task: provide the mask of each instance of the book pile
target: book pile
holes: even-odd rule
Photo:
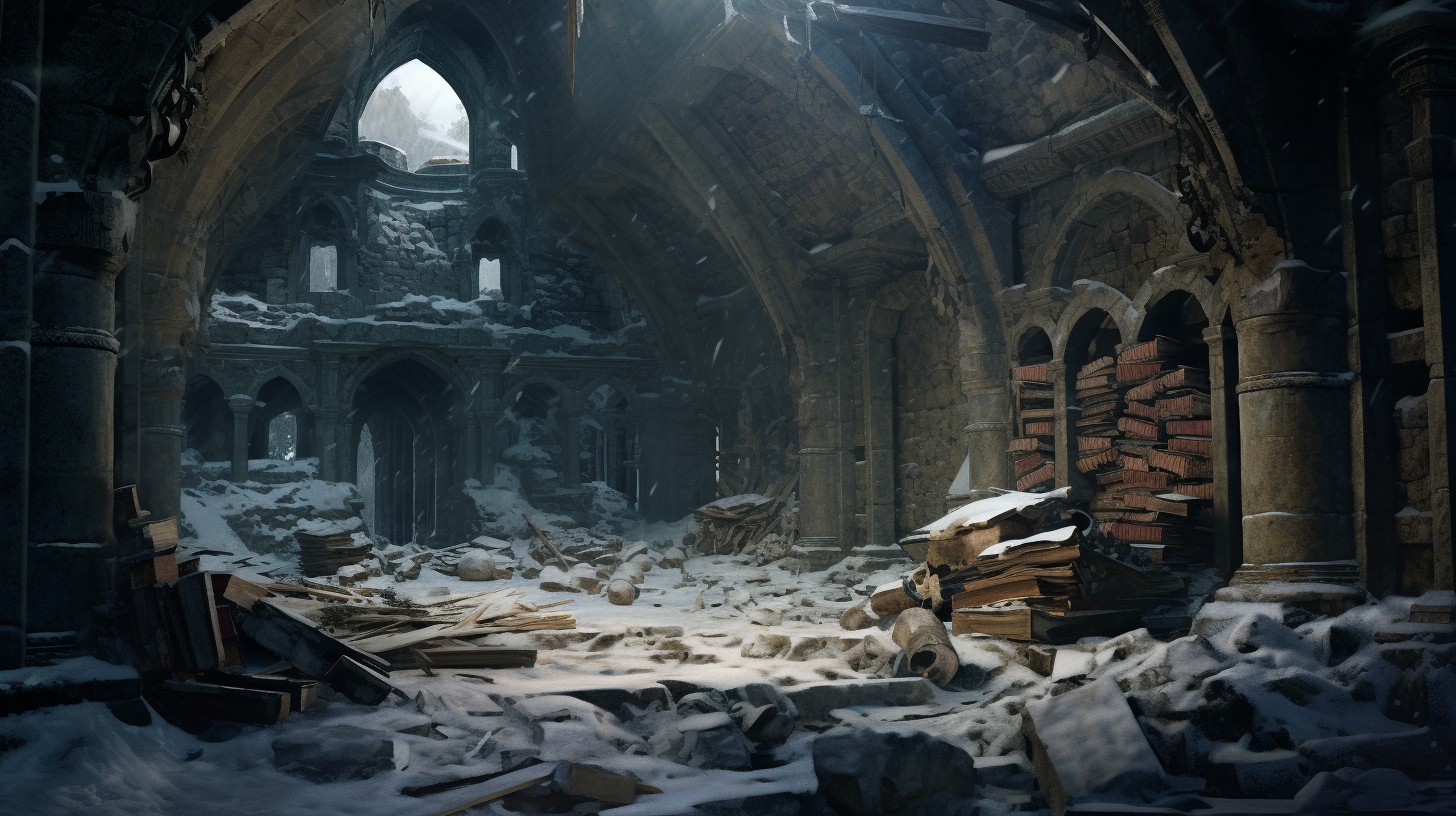
[[[346,522],[341,524],[319,523],[309,523],[294,532],[294,537],[300,548],[300,567],[306,577],[315,577],[332,575],[342,567],[357,564],[372,552],[372,544],[366,535],[360,534],[357,540],[355,536],[360,531],[362,523],[351,525]],[[349,520],[357,523],[357,518]]]
[[[1106,357],[1084,367],[1078,380],[1078,402],[1088,399],[1077,427],[1078,470],[1096,482],[1091,511],[1100,528],[1123,550],[1142,554],[1134,563],[1160,563],[1165,561],[1207,560],[1212,531],[1205,512],[1213,497],[1211,421],[1207,371],[1189,366],[1190,348],[1165,336],[1124,349],[1116,358]]]
[[[1013,439],[1008,447],[1018,491],[1040,492],[1052,489],[1055,479],[1055,462],[1053,454],[1054,414],[1054,397],[1047,363],[1012,368],[1011,377],[1016,399],[1018,436]]]
[[[925,605],[950,618],[953,634],[980,634],[1064,644],[1089,635],[1116,635],[1141,625],[1140,609],[1109,608],[1109,604],[1089,603],[1082,596],[1081,560],[1085,553],[1078,526],[1057,522],[1054,514],[1067,500],[1069,488],[1039,492],[1012,492],[968,504],[900,540],[908,551],[925,553],[925,563],[906,580],[904,592],[915,605]],[[877,591],[875,602],[885,604]]]

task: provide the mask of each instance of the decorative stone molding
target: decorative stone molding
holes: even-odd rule
[[[73,326],[64,328],[46,327],[32,327],[29,340],[33,346],[56,347],[65,347],[105,351],[115,354],[119,354],[121,346],[119,341],[107,331],[95,328]]]

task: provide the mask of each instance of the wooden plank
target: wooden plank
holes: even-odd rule
[[[816,2],[814,7],[821,24],[829,27],[842,26],[870,33],[940,44],[976,52],[988,50],[990,36],[989,32],[960,19],[902,11]]]
[[[288,693],[290,702],[290,710],[296,712],[301,711],[316,700],[319,685],[318,681],[299,679],[267,674],[232,674],[223,671],[211,670],[200,673],[201,681],[211,684],[232,688]]]
[[[379,705],[395,690],[388,680],[347,655],[342,655],[338,659],[321,678],[325,682],[352,701],[368,705]]]
[[[250,611],[239,611],[236,622],[241,633],[268,651],[297,668],[307,676],[322,679],[340,656],[348,656],[357,662],[382,672],[387,671],[388,665],[386,661],[322,632],[313,622],[290,610],[276,605],[268,599],[260,599]]]
[[[494,778],[480,784],[470,791],[471,798],[434,813],[432,816],[449,816],[471,807],[491,801],[551,779],[560,763],[548,762],[518,770]]]
[[[523,518],[543,545],[556,559],[560,564],[563,569],[569,572],[571,567],[561,552],[553,545],[549,541],[542,530],[538,527],[523,513]]]
[[[214,597],[210,573],[195,573],[174,581],[172,585],[181,608],[184,631],[179,633],[187,638],[193,667],[198,670],[214,669],[222,666],[226,658],[215,610],[216,603]]]
[[[226,587],[222,594],[223,599],[237,605],[245,610],[251,610],[258,599],[266,597],[270,592],[263,587],[234,575],[228,575]]]
[[[563,762],[558,767],[553,777],[555,784],[562,793],[573,796],[586,796],[608,804],[628,805],[634,802],[638,782],[630,777],[609,772],[593,766],[570,762]]]
[[[151,697],[162,710],[168,713],[234,722],[271,725],[287,718],[291,707],[289,694],[285,692],[235,688],[206,683],[188,683],[177,681],[166,681]]]
[[[432,668],[527,668],[536,666],[537,650],[513,649],[498,649],[475,647],[443,647],[418,650]]]
[[[407,786],[401,789],[400,794],[415,797],[422,797],[488,781],[541,764],[541,760],[534,758],[526,759],[524,766],[492,773],[450,779],[425,785],[413,786]]]

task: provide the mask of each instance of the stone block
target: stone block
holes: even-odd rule
[[[1364,734],[1307,741],[1299,746],[1298,752],[1311,772],[1335,771],[1341,768],[1353,768],[1363,771],[1375,768],[1393,768],[1417,778],[1446,778],[1452,775],[1454,758],[1450,745],[1445,743],[1429,726],[1391,734]]]
[[[1022,726],[1042,793],[1056,814],[1064,813],[1073,800],[1102,793],[1127,795],[1166,788],[1162,780],[1163,769],[1118,686],[1108,678],[1059,695],[1027,703]]]
[[[819,782],[819,792],[837,812],[857,816],[902,812],[917,803],[939,794],[952,799],[974,798],[977,778],[974,762],[967,752],[943,740],[918,732],[905,735],[861,730],[836,730],[823,735],[813,743],[814,772]]]
[[[311,728],[273,740],[274,768],[284,773],[320,783],[369,778],[377,774],[403,767],[408,754],[408,744],[389,738],[387,732],[346,725]]]
[[[795,687],[784,692],[784,696],[791,700],[805,721],[828,722],[830,712],[836,709],[864,706],[898,707],[930,704],[934,699],[934,686],[921,677],[819,684]]]
[[[1428,427],[1428,418],[1426,398],[1424,394],[1404,397],[1395,403],[1394,410],[1398,429],[1405,430],[1423,429]]]

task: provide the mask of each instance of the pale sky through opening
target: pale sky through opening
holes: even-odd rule
[[[408,62],[393,71],[383,79],[376,90],[398,86],[402,89],[409,101],[411,109],[439,133],[443,133],[463,115],[461,101],[451,86],[441,76],[428,66],[416,59]]]

